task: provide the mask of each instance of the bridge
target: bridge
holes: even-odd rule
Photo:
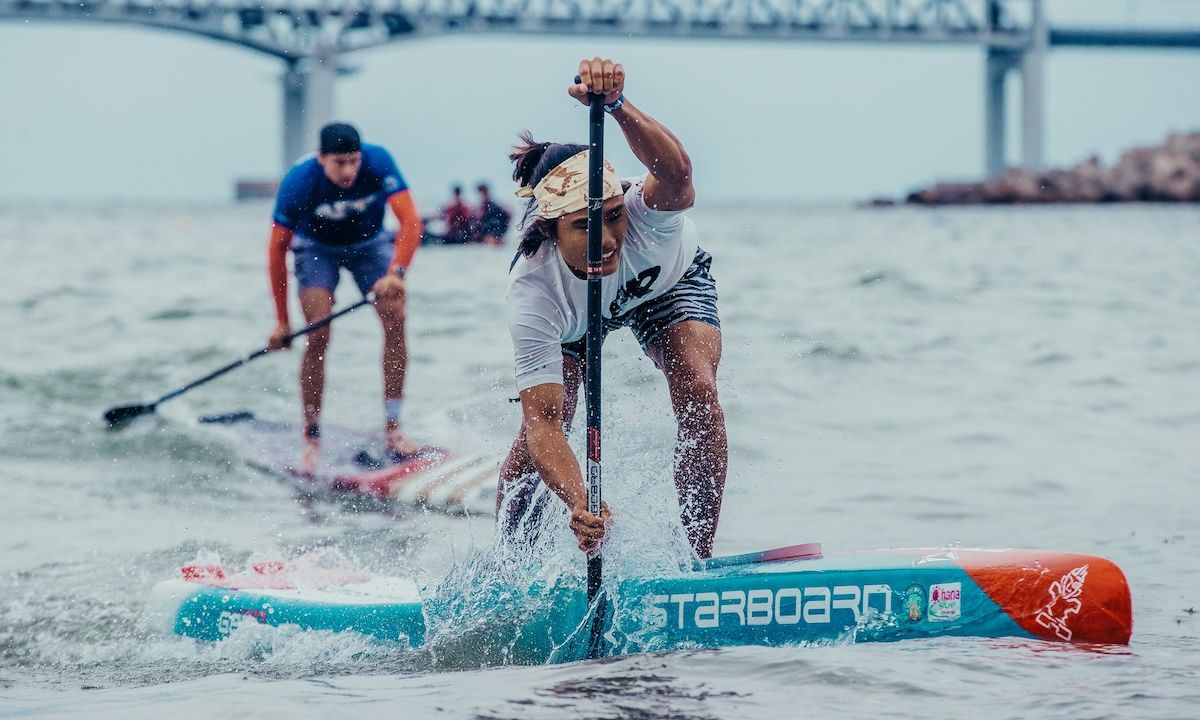
[[[1044,63],[1052,47],[1200,48],[1200,30],[1081,27],[1051,27],[1045,16],[1045,0],[265,0],[0,0],[0,20],[45,20],[131,24],[198,35],[274,56],[287,64],[283,76],[283,168],[310,150],[319,127],[334,117],[334,89],[341,56],[413,37],[461,33],[543,34],[667,38],[963,45],[979,47],[984,52],[985,166],[989,175],[1001,172],[1005,163],[1005,79],[1014,72],[1021,76],[1021,165],[1036,169],[1043,165]]]

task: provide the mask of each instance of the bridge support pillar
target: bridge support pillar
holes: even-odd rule
[[[985,99],[984,121],[985,125],[985,171],[988,178],[1000,174],[1007,165],[1006,139],[1007,109],[1005,82],[1009,73],[1015,70],[1021,74],[1021,167],[1032,170],[1040,170],[1044,165],[1044,65],[1048,47],[1048,30],[1042,8],[1042,0],[1033,0],[1032,40],[1029,46],[1019,50],[989,48],[986,57],[984,85]],[[991,7],[993,23],[998,22],[999,3],[992,2]]]
[[[336,59],[310,57],[290,62],[282,77],[283,93],[283,167],[285,173],[301,157],[314,151],[317,145],[319,129],[334,119],[334,85],[337,74]]]
[[[1021,54],[1022,96],[1022,164],[1026,169],[1039,170],[1044,167],[1044,66],[1049,44],[1049,33],[1042,0],[1032,0],[1033,20],[1031,30],[1031,43]]]
[[[1007,164],[1006,143],[1006,126],[1007,118],[1005,81],[1009,72],[1017,67],[1018,57],[1010,53],[992,48],[988,50],[985,68],[985,108],[984,112],[985,132],[985,172],[987,177],[993,177],[1003,172]]]

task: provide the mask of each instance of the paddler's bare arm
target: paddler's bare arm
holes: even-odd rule
[[[681,142],[664,126],[627,100],[611,114],[621,128],[632,151],[649,172],[643,192],[647,205],[655,210],[683,210],[693,206],[695,199],[691,161]],[[568,92],[582,103],[587,104],[589,92],[603,92],[605,104],[613,104],[623,95],[625,72],[621,64],[598,58],[581,61],[579,71],[581,83],[571,85]]]
[[[268,349],[277,351],[286,347],[285,339],[291,332],[288,313],[288,279],[286,263],[286,257],[293,235],[293,230],[274,223],[268,245],[268,278],[276,313],[276,325],[268,340]]]
[[[532,460],[544,483],[571,508],[570,527],[575,534],[581,550],[591,552],[598,547],[604,536],[604,520],[587,512],[587,497],[580,466],[569,446],[563,431],[563,385],[547,383],[524,390],[520,394],[525,426],[526,439]],[[606,521],[608,514],[606,505],[602,512]]]

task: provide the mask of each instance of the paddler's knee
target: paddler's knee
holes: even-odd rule
[[[328,326],[310,332],[306,337],[306,341],[305,348],[306,352],[315,353],[323,356],[328,348],[331,336],[331,330]]]
[[[390,326],[395,326],[402,330],[406,316],[406,304],[403,298],[391,298],[376,300],[375,304],[378,313],[386,329]]]
[[[698,407],[705,407],[716,412],[720,412],[719,395],[715,370],[705,363],[689,363],[675,370],[669,380],[672,395],[677,402],[682,401],[690,405]]]

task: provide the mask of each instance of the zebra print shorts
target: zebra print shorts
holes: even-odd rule
[[[717,293],[715,280],[711,274],[712,256],[699,247],[692,263],[678,282],[663,295],[640,306],[617,318],[604,320],[604,335],[623,327],[629,327],[646,354],[670,327],[684,321],[700,321],[721,329],[717,306]],[[563,353],[581,360],[585,352],[585,338],[561,346]]]

